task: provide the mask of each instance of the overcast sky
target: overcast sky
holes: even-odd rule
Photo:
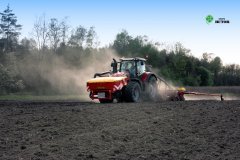
[[[213,53],[221,58],[225,64],[236,63],[240,64],[240,1],[234,0],[201,0],[197,1],[183,0],[116,0],[0,0],[0,11],[4,10],[8,4],[16,15],[19,23],[23,25],[22,36],[30,37],[30,33],[33,27],[33,24],[37,17],[45,14],[47,18],[56,18],[61,19],[67,16],[69,24],[73,27],[80,25],[87,27],[94,26],[102,46],[107,45],[113,41],[117,33],[125,29],[133,36],[140,35],[147,35],[150,40],[172,44],[176,42],[181,42],[186,48],[190,49],[192,54],[199,58],[204,52]],[[231,22],[228,24],[215,24],[217,23],[206,24],[205,17],[211,13],[215,20],[222,17]]]

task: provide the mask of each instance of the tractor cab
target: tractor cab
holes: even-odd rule
[[[131,78],[135,78],[140,76],[141,75],[145,72],[146,72],[146,64],[145,66],[146,59],[136,57],[138,58],[121,58],[119,63],[114,59],[111,65],[113,69],[113,73],[119,72],[123,72],[130,75]]]

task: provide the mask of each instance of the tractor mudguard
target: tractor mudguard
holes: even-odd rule
[[[141,81],[144,82],[148,82],[151,76],[153,76],[157,79],[155,80],[158,80],[157,76],[153,73],[151,72],[146,72],[142,74],[141,77]]]

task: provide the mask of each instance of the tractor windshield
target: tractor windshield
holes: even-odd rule
[[[122,61],[120,71],[123,72],[129,70],[130,71],[134,69],[134,65],[135,66],[133,61]]]
[[[135,68],[135,64],[134,61],[122,61],[121,64],[120,68],[120,72],[129,72],[131,77],[135,75],[135,70],[136,72]]]

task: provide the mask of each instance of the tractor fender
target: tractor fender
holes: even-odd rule
[[[148,75],[147,81],[149,82],[150,78],[153,77],[157,80],[156,81],[158,80],[157,76],[155,74],[151,73]]]
[[[146,72],[142,74],[141,78],[142,82],[147,83],[149,82],[151,76],[152,78],[152,76],[157,79],[155,80],[159,80],[158,79],[157,77],[154,73],[150,72]]]

